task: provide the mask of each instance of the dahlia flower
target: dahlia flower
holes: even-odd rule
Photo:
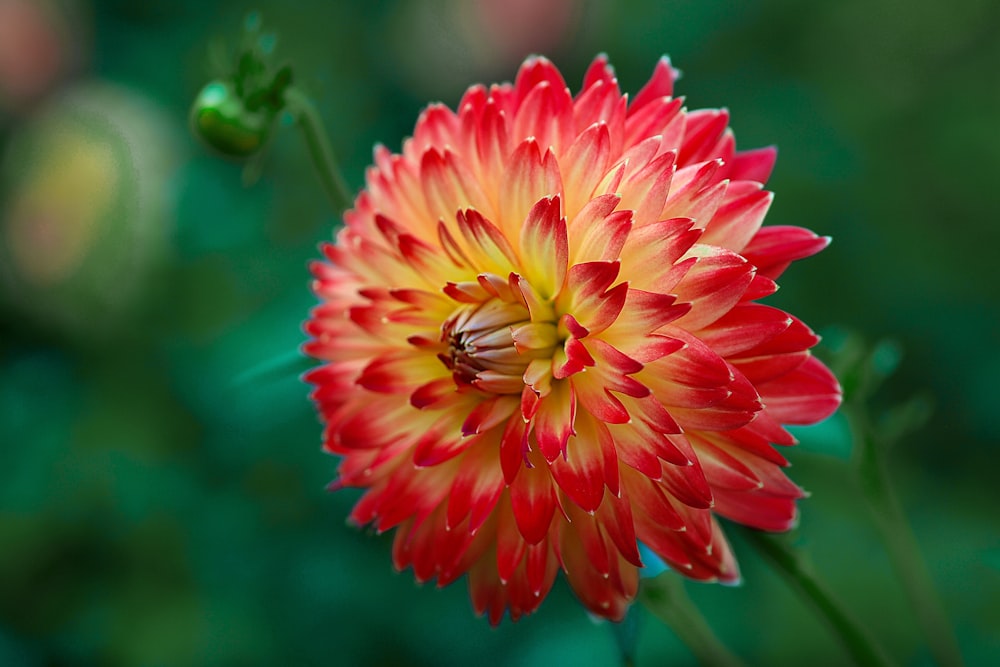
[[[412,568],[417,579],[445,585],[467,573],[473,607],[497,624],[507,610],[513,620],[538,608],[560,570],[587,610],[610,619],[622,619],[639,586],[640,541],[677,571],[695,580],[737,582],[738,566],[715,515],[763,530],[782,531],[793,525],[802,491],[782,473],[787,460],[772,447],[796,442],[783,425],[811,423],[828,416],[840,403],[839,383],[808,350],[819,340],[798,318],[758,301],[776,291],[775,280],[791,262],[821,251],[830,240],[795,226],[761,226],[773,194],[762,189],[776,159],[773,147],[737,153],[726,110],[687,111],[672,92],[677,73],[665,57],[633,100],[622,94],[604,56],[593,61],[575,98],[549,60],[533,56],[522,65],[513,84],[470,87],[454,111],[438,103],[425,109],[399,155],[378,145],[363,188],[335,238],[312,268],[319,302],[307,324],[306,352],[324,363],[306,375],[325,426],[324,449],[342,458],[332,487],[365,489],[350,518],[380,532],[395,529],[392,558],[397,569]]]

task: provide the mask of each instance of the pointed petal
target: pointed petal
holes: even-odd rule
[[[553,383],[551,393],[541,400],[532,421],[534,432],[540,451],[547,461],[551,462],[561,455],[565,456],[567,443],[571,435],[576,434],[575,425],[577,401],[571,383],[562,381]]]
[[[528,544],[536,544],[546,537],[552,522],[556,506],[555,493],[548,467],[541,458],[533,454],[528,454],[535,467],[522,469],[509,487],[513,513],[518,530]]]
[[[826,247],[830,241],[830,237],[821,237],[809,230],[803,228],[790,226],[766,226],[761,229],[742,251],[743,257],[756,266],[759,273],[773,279],[777,278],[792,261],[799,260],[817,253]]]
[[[592,125],[580,134],[564,154],[560,161],[566,202],[566,214],[568,218],[573,218],[581,208],[591,200],[599,183],[605,175],[610,165],[610,134],[606,123],[599,122]]]
[[[557,295],[562,288],[566,275],[568,259],[568,235],[566,221],[561,215],[561,202],[558,196],[541,198],[529,212],[520,233],[520,247],[523,272],[543,299],[549,299]]]
[[[564,457],[556,457],[550,464],[553,478],[560,489],[564,493],[585,512],[592,513],[599,507],[604,496],[605,481],[604,476],[604,447],[614,447],[606,431],[598,430],[589,417],[578,421],[578,434],[567,441]],[[604,440],[603,444],[601,438],[603,434]]]
[[[543,149],[552,148],[558,155],[569,144],[574,134],[572,100],[566,86],[559,87],[547,81],[542,81],[533,87],[522,101],[514,118],[512,136],[516,139],[534,137]]]
[[[734,181],[741,180],[754,181],[762,184],[767,181],[773,169],[777,155],[777,148],[772,146],[762,148],[737,152],[732,160],[727,177]]]
[[[673,289],[679,302],[692,304],[689,312],[677,320],[677,326],[692,330],[700,329],[714,322],[731,310],[740,300],[753,278],[755,267],[740,255],[728,250],[698,243],[687,253],[698,260]]]
[[[502,472],[496,454],[499,436],[488,438],[482,438],[467,449],[461,459],[447,499],[447,526],[453,528],[457,526],[467,517],[469,518],[469,530],[475,532],[481,527],[495,507],[505,486]]]
[[[839,384],[836,379],[823,363],[811,355],[807,360],[792,372],[761,385],[759,390],[769,415],[783,424],[808,424],[817,422],[829,416],[839,407],[842,397]]]
[[[613,69],[609,62],[606,54],[598,54],[591,63],[585,74],[581,90],[585,91],[592,86],[599,82],[605,85],[617,86],[617,80]]]
[[[717,354],[722,357],[736,356],[763,344],[787,330],[793,324],[793,319],[786,313],[776,308],[759,304],[740,304],[707,327],[696,333],[697,337]]]
[[[727,110],[702,109],[694,111],[688,113],[685,135],[678,159],[678,164],[687,165],[709,160],[721,155],[717,147],[729,123],[729,115]]]
[[[469,258],[472,268],[478,272],[505,275],[514,270],[517,264],[517,255],[502,231],[473,208],[456,213],[457,225],[464,243],[464,255]]]
[[[773,193],[761,190],[754,184],[744,193],[740,193],[741,188],[737,185],[730,185],[726,194],[726,200],[717,210],[706,227],[701,242],[719,246],[738,252],[742,251],[761,227],[765,216],[773,199]]]
[[[649,104],[660,98],[669,97],[673,94],[673,85],[681,73],[672,67],[669,57],[663,55],[658,62],[649,81],[640,90],[629,107],[629,115],[635,114]]]
[[[532,136],[520,143],[508,160],[501,184],[499,198],[500,215],[498,225],[508,238],[516,238],[517,234],[534,205],[543,198],[562,194],[562,181],[557,161],[552,151],[548,150],[542,153],[537,142]]]

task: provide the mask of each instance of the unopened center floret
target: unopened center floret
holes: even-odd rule
[[[557,329],[553,322],[532,322],[527,308],[518,303],[510,303],[494,298],[478,304],[469,304],[458,309],[441,327],[441,341],[447,345],[447,351],[439,353],[438,357],[452,372],[457,385],[473,387],[493,393],[520,393],[523,386],[522,377],[529,363],[535,359],[551,357],[557,343]]]

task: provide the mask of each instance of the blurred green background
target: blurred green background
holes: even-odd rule
[[[391,571],[388,536],[375,537],[344,524],[356,493],[324,493],[337,462],[319,451],[320,429],[295,370],[245,374],[295,353],[312,299],[306,265],[336,225],[298,136],[289,128],[278,134],[258,182],[244,188],[241,166],[211,155],[186,132],[189,103],[213,71],[213,45],[236,45],[246,12],[257,8],[278,39],[276,52],[321,108],[350,187],[359,189],[374,141],[398,149],[425,103],[438,100],[453,106],[472,82],[511,79],[525,54],[542,51],[554,59],[575,91],[593,54],[608,52],[624,90],[636,92],[664,52],[686,73],[677,86],[691,108],[727,106],[740,147],[779,145],[769,224],[800,224],[835,238],[829,250],[789,270],[774,301],[837,342],[845,330],[897,341],[905,353],[899,371],[879,393],[877,409],[921,393],[934,405],[929,421],[891,450],[892,473],[969,665],[1000,664],[1000,487],[996,463],[1000,438],[1000,4],[993,0],[850,0],[834,3],[631,0],[389,0],[366,2],[0,0],[0,665],[613,665],[619,660],[613,633],[587,617],[561,582],[534,617],[494,629],[471,613],[464,581],[442,591]],[[798,538],[829,582],[903,665],[933,664],[905,597],[894,577],[854,483],[844,423],[838,417],[800,433],[802,445],[789,453],[793,478],[808,490]],[[687,586],[720,637],[751,664],[843,664],[847,657],[825,627],[731,528],[744,576],[742,587]],[[638,665],[693,664],[693,658],[668,630],[639,614]]]

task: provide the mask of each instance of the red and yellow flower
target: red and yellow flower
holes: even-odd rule
[[[740,578],[736,562],[714,514],[763,530],[784,531],[794,523],[801,490],[782,473],[787,461],[772,447],[796,442],[783,425],[812,423],[829,415],[840,403],[839,383],[809,351],[818,339],[798,318],[758,301],[776,291],[775,280],[791,262],[819,252],[829,241],[799,227],[761,226],[773,195],[763,189],[776,157],[772,147],[737,153],[726,110],[687,111],[673,93],[676,72],[664,58],[634,100],[622,94],[605,57],[598,57],[585,74],[582,91],[573,98],[558,70],[544,57],[526,60],[512,85],[474,86],[461,98],[457,113],[440,104],[427,107],[399,156],[379,145],[363,189],[322,261],[312,266],[319,303],[307,324],[307,352],[324,363],[307,376],[323,420],[325,449],[342,458],[333,488],[365,488],[350,517],[381,532],[395,528],[393,564],[443,586],[468,573],[473,606],[496,624],[507,610],[514,619],[537,609],[560,569],[583,604],[597,615],[620,620],[637,591],[641,541],[680,573],[696,580],[734,582]]]

